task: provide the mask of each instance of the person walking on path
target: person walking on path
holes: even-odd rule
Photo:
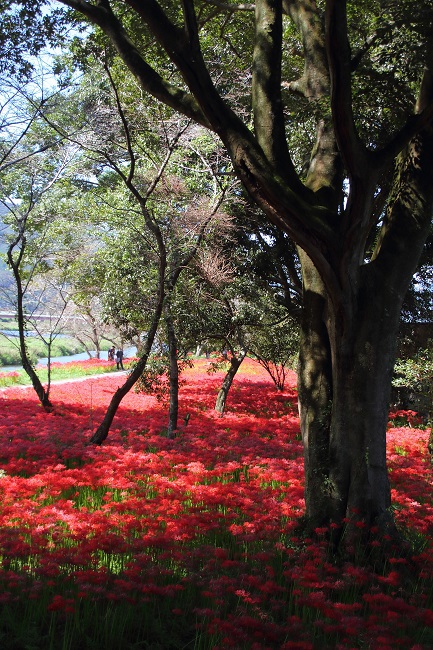
[[[114,361],[115,355],[115,347],[114,345],[109,349],[108,354],[108,360],[110,361]]]
[[[116,359],[117,369],[120,370],[124,370],[123,361],[123,350],[119,349],[118,349],[116,353]]]

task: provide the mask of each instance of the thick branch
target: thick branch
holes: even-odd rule
[[[254,116],[254,124],[257,140],[271,164],[279,169],[286,170],[290,177],[296,177],[296,173],[290,158],[286,142],[281,94],[281,61],[282,39],[282,21],[281,0],[258,0],[256,4],[255,25],[255,37],[253,57],[252,88],[252,96]]]
[[[302,77],[296,81],[286,84],[291,91],[300,93],[311,102],[313,110],[320,104],[322,110],[320,115],[317,119],[317,136],[316,143],[312,150],[307,176],[305,180],[305,185],[315,192],[316,198],[324,205],[337,213],[341,198],[341,188],[343,177],[342,163],[336,140],[329,106],[330,82],[325,44],[324,24],[317,6],[316,0],[299,0],[295,3],[284,0],[283,6],[295,24],[301,36],[304,56],[304,69]]]
[[[352,106],[351,81],[351,62],[350,49],[347,32],[346,0],[330,0],[327,4],[326,23],[327,48],[331,83],[331,105],[336,136],[340,151],[351,179],[357,178],[361,174],[369,173],[369,167],[367,159],[367,151],[358,136],[354,121]]]
[[[394,186],[388,206],[382,230],[372,257],[387,275],[389,285],[400,287],[403,292],[413,273],[426,238],[430,230],[433,205],[433,128],[429,126],[416,135],[398,158],[394,180]],[[421,115],[426,106],[430,106],[433,100],[433,73],[429,70],[425,70],[416,109]],[[393,281],[391,270],[397,279]]]
[[[163,79],[145,60],[137,48],[128,36],[120,22],[110,9],[108,2],[106,8],[77,0],[60,0],[63,4],[80,12],[94,24],[100,27],[110,40],[125,63],[144,89],[160,101],[206,127],[210,129],[210,125],[203,114],[193,96],[176,86]],[[128,2],[132,6],[141,3]]]
[[[414,136],[424,128],[431,124],[433,120],[433,101],[427,101],[419,112],[415,115],[409,117],[405,125],[397,132],[392,140],[382,149],[374,153],[375,165],[382,168],[391,162],[407,145]]]
[[[304,71],[302,77],[296,81],[285,84],[291,91],[299,93],[309,99],[318,99],[329,94],[329,78],[322,22],[319,18],[316,0],[305,0],[294,2],[283,0],[283,9],[292,19],[301,35],[304,55]]]
[[[225,132],[231,122],[238,121],[241,129],[243,124],[224,101],[213,84],[201,52],[198,35],[198,27],[192,3],[186,0],[183,1],[185,27],[181,29],[173,24],[155,0],[126,0],[127,4],[132,7],[147,25],[159,44],[163,47],[170,59],[182,75],[191,92],[201,109],[201,119],[190,115],[197,121],[220,135]]]
[[[372,157],[358,135],[353,116],[351,81],[351,58],[348,34],[346,7],[346,0],[328,0],[326,15],[326,36],[331,85],[331,107],[335,137],[350,180],[350,192],[342,222],[342,233],[345,253],[340,262],[340,282],[345,285],[349,296],[363,256],[370,225],[371,208],[379,170],[373,163]]]
[[[198,25],[192,0],[182,0],[183,9],[184,15],[185,31],[188,42],[191,50],[200,53],[200,44],[198,34]]]
[[[185,1],[185,30],[180,29],[172,23],[156,1],[152,0],[125,0],[142,19],[184,78],[191,91],[191,95],[167,82],[144,61],[143,57],[127,35],[120,22],[111,10],[88,11],[88,4],[75,0],[60,0],[65,4],[80,11],[105,32],[126,64],[139,81],[143,89],[152,94],[155,98],[222,136],[233,122],[237,123],[237,129],[249,131],[223,100],[214,86],[205,65],[199,45],[196,22],[192,4]]]

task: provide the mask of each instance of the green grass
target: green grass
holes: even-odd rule
[[[14,331],[18,330],[18,324],[16,320],[12,319],[0,318],[0,329],[3,330],[10,330]]]

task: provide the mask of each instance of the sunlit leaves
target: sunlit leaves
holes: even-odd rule
[[[49,13],[43,11],[43,3],[37,3],[26,0],[22,2],[15,2],[8,0],[1,0],[0,7],[1,20],[0,25],[0,71],[14,74],[29,75],[32,68],[30,57],[36,55],[50,44],[59,43],[64,25],[61,16],[63,12],[51,9]]]

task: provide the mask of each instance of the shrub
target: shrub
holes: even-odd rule
[[[393,388],[393,402],[401,408],[406,409],[412,409],[422,414],[430,422],[432,415],[433,389],[433,348],[430,347],[419,351],[410,359],[398,359],[394,368],[394,375],[392,384]]]

